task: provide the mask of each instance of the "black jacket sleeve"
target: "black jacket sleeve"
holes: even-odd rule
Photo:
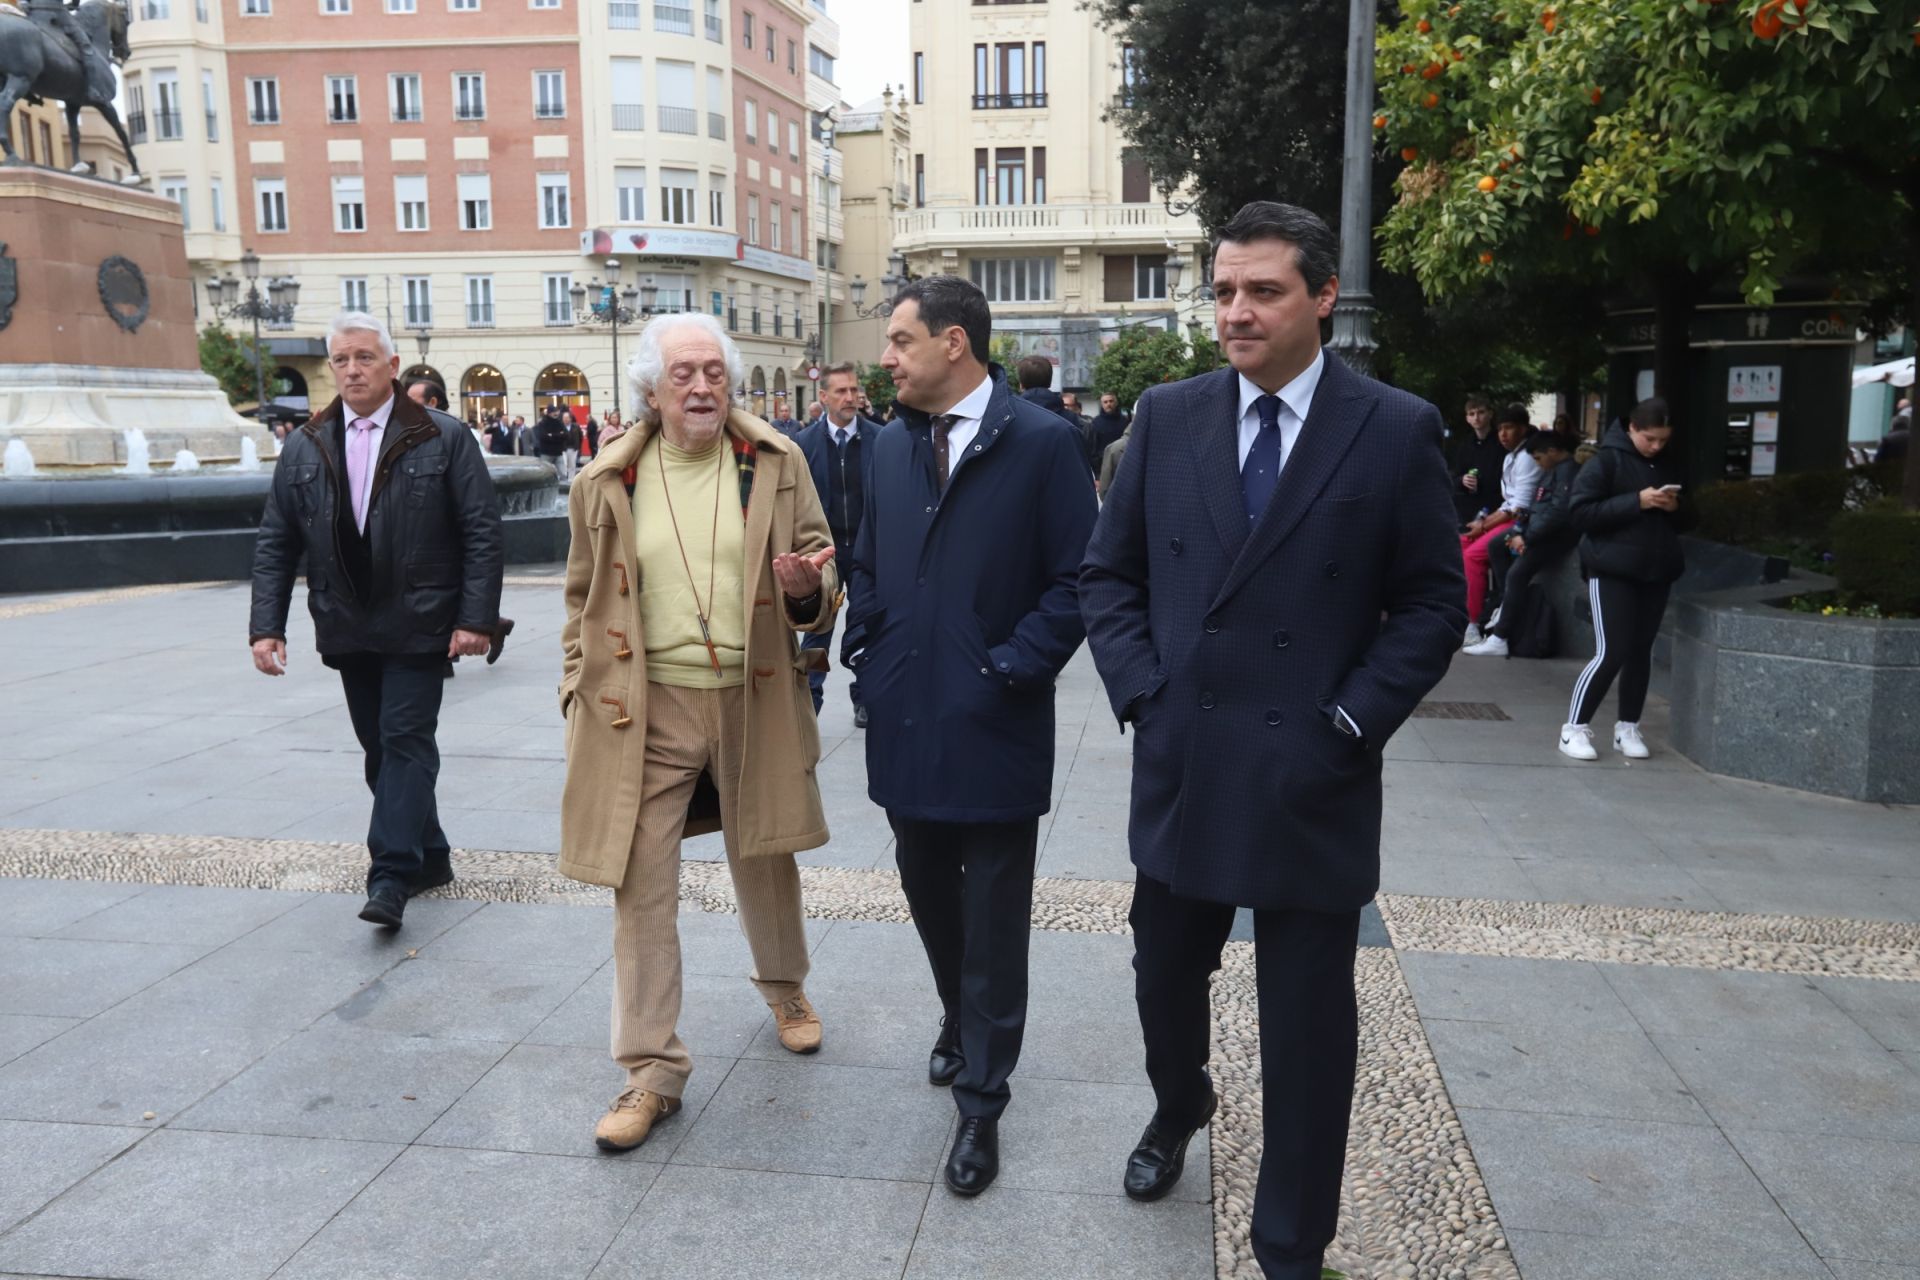
[[[484,457],[469,431],[462,429],[446,431],[450,456],[447,471],[449,495],[459,528],[462,553],[462,593],[455,626],[459,629],[491,634],[498,623],[504,568],[504,536],[497,498]]]
[[[1079,599],[1090,649],[1116,718],[1124,726],[1162,686],[1168,678],[1153,639],[1148,600],[1148,556],[1146,514],[1146,473],[1150,452],[1151,422],[1159,398],[1151,388],[1142,398],[1133,419],[1131,440],[1105,497],[1080,570]]]
[[[289,510],[291,466],[286,455],[294,451],[285,449],[276,465],[256,539],[251,575],[252,593],[249,627],[249,644],[264,638],[284,640],[295,574],[303,548],[298,521]]]
[[[1575,481],[1569,505],[1569,518],[1575,531],[1584,535],[1609,532],[1630,526],[1641,512],[1638,492],[1615,494],[1619,464],[1613,450],[1603,448],[1581,470]]]

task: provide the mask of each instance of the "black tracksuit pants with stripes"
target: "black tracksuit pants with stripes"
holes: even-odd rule
[[[1568,723],[1587,726],[1617,676],[1619,681],[1618,722],[1638,723],[1643,711],[1651,673],[1651,654],[1670,595],[1671,583],[1652,583],[1599,574],[1588,580],[1597,652],[1575,683]]]

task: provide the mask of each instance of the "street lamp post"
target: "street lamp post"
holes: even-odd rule
[[[852,309],[857,316],[863,319],[889,316],[893,305],[891,297],[914,278],[908,271],[904,254],[897,252],[888,257],[889,270],[879,282],[888,290],[888,298],[877,302],[872,308],[861,306],[869,284],[857,272],[848,286],[852,301]]]
[[[821,268],[825,276],[824,303],[818,356],[810,361],[816,365],[831,358],[831,326],[833,309],[832,288],[832,260],[833,252],[830,223],[830,196],[835,116],[830,107],[823,115],[823,123],[820,132],[822,151],[822,200],[820,226],[821,240],[826,246]]]
[[[1376,0],[1350,0],[1347,81],[1339,263],[1340,295],[1333,312],[1331,347],[1358,373],[1370,375],[1376,343],[1372,335],[1373,304],[1370,291],[1373,147],[1371,122],[1375,89],[1374,79]]]
[[[617,258],[608,258],[605,263],[606,281],[594,280],[590,286],[575,282],[569,290],[573,303],[576,322],[583,325],[608,324],[611,331],[613,367],[613,409],[616,416],[620,416],[620,399],[619,326],[623,323],[632,324],[653,310],[656,291],[652,276],[646,276],[640,288],[628,283],[623,290],[619,285],[621,264]],[[600,300],[589,304],[586,300],[590,290]]]
[[[267,295],[263,297],[257,285],[260,271],[260,258],[250,249],[245,249],[240,260],[246,283],[245,296],[240,295],[241,282],[231,275],[211,278],[205,282],[206,295],[216,319],[244,319],[252,321],[253,353],[256,375],[257,415],[263,415],[266,402],[263,364],[261,359],[260,326],[263,320],[272,323],[292,323],[300,289],[298,281],[289,276],[274,276],[267,281]]]
[[[1165,264],[1167,299],[1175,307],[1175,314],[1169,319],[1168,332],[1178,332],[1178,307],[1181,302],[1199,303],[1212,300],[1213,293],[1210,283],[1204,279],[1190,289],[1182,290],[1180,284],[1189,263],[1186,257],[1177,249],[1168,256]],[[1189,327],[1197,333],[1200,327],[1197,321],[1189,321]]]

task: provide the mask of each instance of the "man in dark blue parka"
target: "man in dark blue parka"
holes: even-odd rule
[[[852,563],[843,661],[856,672],[869,713],[867,752],[870,797],[890,815],[903,886],[946,1013],[928,1070],[935,1084],[951,1083],[961,1122],[945,1169],[955,1193],[975,1195],[991,1183],[998,1169],[997,1126],[1022,1041],[1027,997],[1027,953],[1038,820],[1050,807],[1055,735],[1054,681],[1084,637],[1077,596],[1078,570],[1097,511],[1077,436],[1063,419],[1013,395],[1000,368],[988,364],[991,313],[980,289],[956,276],[933,276],[910,283],[893,302],[882,364],[895,380],[899,413],[874,439],[872,473]]]
[[[1089,643],[1117,718],[1136,729],[1129,840],[1137,877],[1132,909],[1137,1000],[1157,1110],[1126,1166],[1123,1189],[1139,1201],[1160,1198],[1180,1176],[1187,1142],[1217,1105],[1208,1071],[1209,984],[1239,905],[1253,908],[1262,1063],[1264,1144],[1250,1232],[1254,1254],[1268,1280],[1318,1280],[1337,1217],[1358,1044],[1354,973],[1359,913],[1378,888],[1382,798],[1381,748],[1444,674],[1465,628],[1464,585],[1438,411],[1417,398],[1355,373],[1321,347],[1320,328],[1338,298],[1335,236],[1318,216],[1293,206],[1257,201],[1222,227],[1212,258],[1217,327],[1231,368],[1146,391],[1080,579]]]

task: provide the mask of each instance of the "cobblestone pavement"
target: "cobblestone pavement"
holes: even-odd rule
[[[459,847],[457,885],[417,904],[392,948],[351,919],[367,805],[337,688],[296,632],[290,677],[272,683],[246,669],[243,587],[220,585],[0,599],[0,1137],[0,1273],[134,1276],[679,1273],[694,1276],[1256,1276],[1244,1240],[1260,1129],[1251,945],[1233,942],[1215,992],[1216,1071],[1225,1104],[1176,1199],[1140,1207],[1117,1197],[1118,1166],[1148,1111],[1127,973],[1125,819],[1128,759],[1083,654],[1062,680],[1056,802],[1042,836],[1031,1028],[1006,1129],[1007,1172],[981,1202],[960,1204],[934,1185],[951,1107],[919,1080],[933,1003],[837,671],[830,681],[820,776],[836,838],[802,860],[828,1046],[816,1060],[786,1059],[750,991],[716,840],[689,841],[683,884],[688,1038],[700,1060],[687,1112],[631,1160],[592,1157],[583,1138],[615,1081],[605,1059],[607,896],[551,873],[561,749],[554,699],[559,596],[549,567],[515,572],[506,610],[520,625],[500,667],[462,664],[443,714],[442,818]],[[1448,717],[1415,719],[1389,746],[1383,897],[1358,965],[1364,1040],[1340,1239],[1330,1261],[1357,1277],[1920,1277],[1920,812],[1850,804],[1710,777],[1665,751],[1661,703],[1647,719],[1655,760],[1573,766],[1552,749],[1575,664],[1462,659],[1438,692]]]

